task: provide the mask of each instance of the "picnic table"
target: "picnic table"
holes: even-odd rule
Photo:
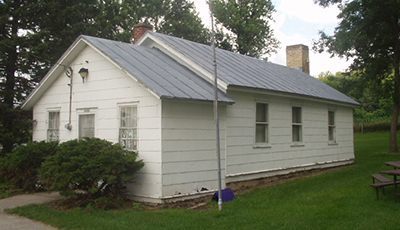
[[[382,174],[391,175],[395,178],[393,180],[395,188],[395,202],[397,202],[397,196],[400,196],[400,193],[397,192],[397,182],[398,184],[397,176],[400,176],[400,161],[397,161],[393,162],[385,162],[386,165],[392,166],[396,169],[388,171],[384,171],[380,172]]]
[[[385,162],[386,165],[395,167],[394,168],[394,170],[387,171],[383,171],[378,174],[372,174],[373,183],[369,185],[376,189],[377,198],[379,201],[379,188],[382,188],[383,194],[385,194],[385,187],[388,186],[394,185],[395,187],[395,202],[397,202],[397,196],[400,196],[400,193],[397,192],[397,184],[400,184],[400,178],[398,181],[396,176],[400,176],[400,161],[393,161],[391,162]],[[383,174],[389,175],[393,176],[393,180],[386,177],[381,174]]]

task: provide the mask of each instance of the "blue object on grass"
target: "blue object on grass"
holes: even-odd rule
[[[223,190],[222,191],[222,200],[223,202],[227,202],[231,201],[235,199],[235,196],[232,190],[230,189],[232,188],[227,188]],[[219,197],[219,192],[215,192],[217,193],[214,193],[212,200],[214,201],[218,201]]]

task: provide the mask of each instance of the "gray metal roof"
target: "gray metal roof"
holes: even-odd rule
[[[82,36],[80,37],[99,50],[131,75],[161,98],[198,100],[205,101],[214,101],[214,95],[213,86],[208,82],[187,68],[157,49],[104,39],[88,36]],[[219,101],[230,103],[235,102],[227,96],[224,92],[219,91]]]
[[[354,105],[360,105],[356,101],[308,74],[295,69],[235,53],[220,49],[217,49],[217,56],[218,78],[225,82],[229,86],[234,86],[251,88],[269,90],[273,91],[307,96],[334,101],[348,103]],[[201,44],[155,32],[147,31],[158,37],[168,45],[193,61],[197,63],[203,68],[212,73],[212,54],[210,46]]]

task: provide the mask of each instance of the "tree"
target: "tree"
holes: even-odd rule
[[[57,64],[57,60],[76,38],[82,34],[128,42],[133,38],[133,26],[142,21],[150,21],[161,31],[166,30],[169,34],[190,39],[196,39],[201,42],[206,40],[205,30],[193,8],[193,4],[183,0],[52,0],[0,0],[0,144],[3,148],[1,156],[10,152],[16,145],[29,141],[30,117],[18,108],[25,98],[53,65]],[[163,23],[164,17],[168,23]],[[171,28],[180,28],[175,30]],[[184,18],[190,19],[185,21]]]
[[[342,13],[337,16],[341,21],[334,31],[334,35],[330,36],[321,31],[319,41],[314,42],[314,49],[321,52],[326,50],[333,55],[344,56],[348,58],[353,58],[353,62],[351,68],[365,71],[365,76],[378,84],[383,80],[392,82],[392,88],[391,95],[393,102],[393,111],[390,136],[390,152],[398,152],[397,135],[397,131],[400,103],[400,74],[399,70],[400,52],[400,26],[398,22],[400,21],[400,2],[396,0],[377,1],[373,0],[355,0],[351,1],[329,0],[314,0],[322,6],[326,6],[338,3]],[[390,77],[393,72],[393,78]]]
[[[161,27],[158,31],[165,34],[172,35],[192,41],[205,44],[209,42],[209,33],[202,23],[202,22],[195,10],[193,2],[189,2],[185,0],[173,0],[167,7],[165,15],[161,24]]]
[[[218,25],[222,25],[231,35],[225,35],[221,43],[226,45],[227,41],[233,46],[229,47],[235,52],[246,55],[258,58],[276,51],[279,43],[274,37],[273,31],[270,27],[269,22],[272,18],[272,14],[275,10],[270,0],[214,0],[214,14]]]
[[[2,0],[0,4],[0,101],[0,145],[2,145],[2,157],[6,152],[10,152],[15,144],[26,142],[28,138],[29,124],[28,117],[18,107],[26,96],[49,68],[64,51],[65,43],[69,43],[72,37],[76,38],[82,31],[86,31],[91,14],[96,13],[95,8],[92,7],[95,0],[52,1],[26,0]]]
[[[378,85],[375,85],[373,81],[368,81],[364,75],[364,71],[352,71],[347,73],[337,72],[335,75],[329,72],[321,73],[318,77],[318,79],[361,103],[361,107],[355,109],[354,118],[355,122],[361,122],[384,121],[388,120],[391,116],[393,105],[390,95],[391,86],[392,86],[391,82],[382,82]]]

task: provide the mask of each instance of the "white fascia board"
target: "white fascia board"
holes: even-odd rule
[[[158,48],[163,52],[176,61],[189,69],[207,81],[213,85],[214,83],[214,74],[206,70],[196,63],[167,44],[156,36],[149,33],[145,33],[142,37],[136,44],[141,46]],[[218,79],[217,81],[218,87],[220,90],[226,93],[228,86],[224,81]]]

